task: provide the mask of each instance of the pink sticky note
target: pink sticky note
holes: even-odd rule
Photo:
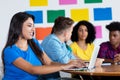
[[[77,4],[77,0],[59,0],[59,4],[61,5],[70,4]]]
[[[96,38],[102,38],[102,31],[101,26],[95,26],[96,34]]]

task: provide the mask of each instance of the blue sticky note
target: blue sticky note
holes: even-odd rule
[[[97,20],[95,21],[100,20],[112,20],[112,9],[110,8],[94,8],[94,20]]]
[[[35,18],[35,23],[43,23],[43,12],[41,11],[26,11],[27,13],[32,14]]]

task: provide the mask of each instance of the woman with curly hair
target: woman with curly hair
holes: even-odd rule
[[[93,41],[95,40],[95,33],[96,35],[95,29],[92,23],[91,23],[87,21],[83,20],[84,21],[79,21],[75,26],[73,29],[72,35],[71,38],[71,40],[74,42],[70,45],[72,49],[74,54],[79,58],[86,61],[86,60],[89,61],[91,57],[94,47]]]
[[[70,44],[70,46],[75,56],[83,60],[84,61],[89,61],[91,57],[94,47],[93,41],[95,40],[95,34],[96,34],[93,24],[90,23],[90,22],[83,20],[81,21],[79,21],[74,27],[72,33],[71,39],[73,42],[74,43]],[[81,76],[86,80],[87,80],[93,77]],[[75,78],[80,78],[79,75],[73,75],[72,73],[72,77]]]

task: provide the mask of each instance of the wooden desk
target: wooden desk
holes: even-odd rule
[[[69,73],[82,75],[95,76],[120,76],[120,65],[110,65],[106,66],[96,67],[95,69],[83,71],[67,70],[64,70],[64,72],[68,72]]]

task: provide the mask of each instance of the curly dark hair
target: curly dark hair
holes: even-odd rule
[[[73,29],[72,33],[71,40],[77,42],[78,40],[78,30],[81,25],[85,25],[87,27],[88,31],[88,35],[86,41],[86,43],[91,43],[95,40],[96,36],[95,37],[96,32],[94,26],[94,25],[87,21],[83,20],[81,21],[79,21],[75,26]]]
[[[106,27],[109,31],[120,31],[120,22],[114,21],[115,22],[111,22],[108,26],[107,24]]]

